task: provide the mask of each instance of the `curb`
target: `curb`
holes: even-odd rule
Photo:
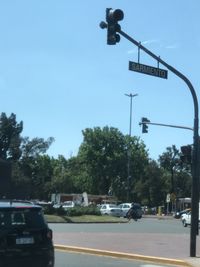
[[[119,252],[115,252],[104,250],[95,249],[79,247],[72,246],[68,246],[55,244],[54,247],[56,250],[72,252],[81,253],[93,254],[94,255],[103,256],[114,257],[123,259],[136,260],[145,261],[153,263],[162,264],[174,265],[187,267],[191,267],[192,265],[182,260],[159,257],[147,256],[137,254],[123,253]]]

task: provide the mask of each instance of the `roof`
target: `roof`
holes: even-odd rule
[[[41,209],[42,207],[38,205],[36,205],[29,201],[17,200],[9,200],[5,199],[1,200],[0,198],[0,208],[37,208]]]

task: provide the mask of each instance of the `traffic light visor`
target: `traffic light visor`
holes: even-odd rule
[[[122,10],[120,9],[114,9],[116,10],[112,9],[108,9],[107,12],[107,21],[113,21],[117,22],[118,21],[123,20],[124,16],[124,14]]]

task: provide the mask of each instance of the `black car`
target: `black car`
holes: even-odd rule
[[[48,228],[48,226],[44,218],[42,208],[41,206],[35,205],[30,202],[20,201],[6,200],[0,201],[0,267],[25,267],[54,267],[54,250],[52,238],[52,230]]]

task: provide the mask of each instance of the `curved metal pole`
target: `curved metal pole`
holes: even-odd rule
[[[198,233],[198,229],[199,207],[199,137],[198,130],[199,126],[198,111],[198,102],[195,90],[194,90],[193,86],[186,76],[185,76],[173,67],[154,54],[153,53],[138,42],[132,38],[120,29],[118,32],[124,37],[134,44],[139,48],[145,52],[156,60],[180,78],[186,83],[189,88],[193,98],[194,106],[194,127],[193,144],[192,167],[192,201],[191,206],[192,212],[191,217],[191,221],[190,244],[190,256],[195,258],[196,254],[196,236]]]

